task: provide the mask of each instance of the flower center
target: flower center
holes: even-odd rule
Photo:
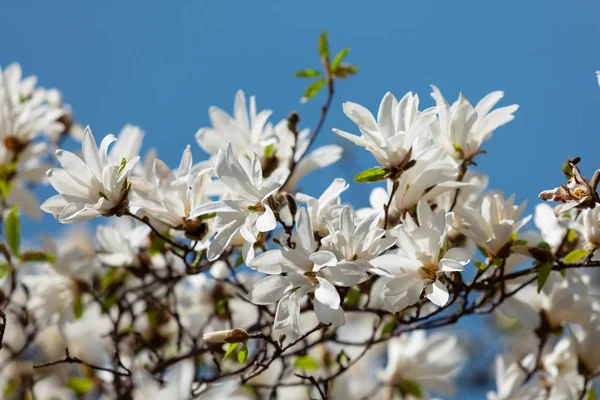
[[[583,189],[579,187],[572,191],[573,197],[574,197],[579,200],[580,199],[587,196],[587,192]]]
[[[429,264],[422,267],[421,268],[421,275],[423,279],[434,281],[437,279],[437,273],[439,270],[438,266],[433,264]]]

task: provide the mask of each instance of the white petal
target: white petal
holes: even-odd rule
[[[278,275],[271,275],[255,283],[252,287],[248,295],[248,299],[254,303],[261,305],[272,304],[280,300],[286,291],[291,288],[289,281],[282,276]]]
[[[432,284],[427,286],[426,291],[427,298],[433,303],[441,307],[447,303],[449,298],[449,294],[447,289],[438,279]]]
[[[316,287],[315,292],[315,299],[332,309],[337,309],[340,305],[340,297],[335,287],[328,281],[320,277],[316,277],[319,283]]]
[[[257,218],[256,223],[256,228],[261,232],[268,232],[274,230],[276,226],[276,220],[273,212],[269,206],[265,206],[265,211]]]
[[[313,302],[313,305],[315,313],[320,322],[326,324],[331,324],[334,326],[341,326],[345,324],[345,319],[344,310],[340,307],[333,309],[326,305],[322,303],[317,299],[315,298]]]

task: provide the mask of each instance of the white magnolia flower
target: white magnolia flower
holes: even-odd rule
[[[586,247],[593,249],[600,246],[600,207],[595,207],[597,208],[583,210],[579,215],[577,219],[579,223],[579,228],[585,241]],[[572,221],[570,219],[562,218],[560,216],[556,219],[568,222]]]
[[[457,182],[458,170],[456,166],[453,162],[446,160],[440,160],[431,162],[427,161],[418,160],[415,165],[401,175],[397,182],[398,188],[395,193],[390,206],[390,215],[396,217],[391,219],[392,221],[399,218],[407,211],[416,206],[420,200],[427,201],[433,200],[440,195],[458,188],[464,187],[470,184],[466,182]],[[388,180],[388,193],[391,192],[393,183]]]
[[[441,209],[433,213],[427,202],[421,200],[417,207],[418,226],[413,222],[396,230],[395,234],[398,239],[399,251],[385,254],[371,261],[376,268],[376,272],[389,280],[385,286],[383,293],[384,306],[391,312],[397,312],[417,302],[423,290],[430,301],[439,306],[443,306],[449,301],[449,294],[447,289],[440,279],[445,275],[451,272],[461,272],[470,260],[470,255],[466,250],[459,248],[452,248],[444,252],[446,234],[450,225],[447,221],[446,213]]]
[[[295,187],[302,178],[315,170],[326,167],[338,161],[342,156],[343,148],[337,145],[328,145],[320,147],[308,154],[306,154],[311,143],[310,137],[311,133],[310,129],[303,129],[299,131],[297,136],[288,128],[289,120],[283,120],[273,128],[271,133],[266,135],[272,139],[265,142],[269,144],[261,156],[263,167],[263,171],[267,176],[271,174],[274,169],[281,168],[290,169],[293,165],[293,171],[287,180],[283,189],[288,191]]]
[[[46,173],[50,166],[39,161],[47,153],[47,146],[44,142],[31,143],[23,150],[19,152],[17,161],[15,161],[15,152],[8,149],[3,142],[0,142],[0,196],[2,196],[7,206],[11,207],[16,206],[22,212],[32,218],[39,219],[42,215],[40,208],[40,204],[28,186],[29,184],[45,183]]]
[[[179,362],[169,369],[164,379],[164,384],[159,383],[155,378],[145,371],[135,372],[134,379],[136,389],[133,394],[133,399],[138,400],[158,400],[162,399],[185,400],[190,397],[191,386],[194,378],[194,362],[189,358]]]
[[[487,392],[487,400],[538,400],[547,399],[546,394],[540,386],[538,380],[524,385],[527,374],[525,371],[530,370],[535,363],[535,356],[531,354],[518,362],[509,363],[501,356],[496,357],[496,370],[495,374],[496,380],[496,388],[497,392]]]
[[[323,238],[329,234],[328,228],[325,219],[334,226],[339,226],[339,215],[342,209],[340,196],[349,186],[344,179],[336,178],[330,185],[321,195],[318,199],[302,193],[297,193],[296,198],[299,202],[306,203],[307,208],[314,231],[319,234]]]
[[[152,230],[148,226],[143,224],[135,225],[131,219],[119,218],[114,221],[114,226],[101,225],[97,227],[96,234],[96,238],[102,251],[98,254],[98,259],[104,264],[115,267],[121,267],[128,266],[134,263],[139,253],[140,248],[148,244],[148,236]]]
[[[444,98],[437,87],[432,86],[433,91],[432,96],[436,102],[438,117],[430,127],[434,138],[445,151],[457,160],[468,160],[477,155],[483,142],[489,140],[494,130],[514,119],[513,113],[517,111],[519,105],[511,105],[490,111],[505,94],[501,91],[493,92],[483,97],[475,107],[461,94],[458,100],[450,106]]]
[[[318,245],[314,238],[311,222],[305,209],[300,209],[297,217],[296,232],[291,239],[295,247],[285,247],[280,250],[270,250],[257,256],[249,266],[261,272],[271,275],[254,284],[248,296],[254,304],[272,304],[278,302],[274,325],[275,329],[290,328],[299,335],[300,302],[306,294],[314,292],[313,305],[317,318],[323,323],[341,327],[345,322],[344,312],[341,306],[341,299],[335,286],[349,287],[360,283],[368,279],[367,273],[355,262],[342,260],[338,261],[336,255],[328,251],[317,251]]]
[[[165,229],[172,229],[184,232],[187,237],[194,240],[199,240],[205,237],[208,232],[208,228],[201,218],[188,219],[189,213],[207,201],[206,190],[211,181],[209,171],[195,172],[189,144],[182,154],[181,162],[177,170],[171,171],[165,163],[156,157],[153,161],[151,180],[147,181],[145,177],[131,177],[132,187],[142,196],[131,201],[132,209],[136,210],[140,209],[145,214],[159,223],[165,225]]]
[[[382,166],[391,170],[397,170],[407,166],[411,160],[416,157],[413,145],[428,135],[428,128],[435,118],[435,109],[429,109],[422,112],[418,111],[419,97],[409,92],[399,101],[389,92],[382,99],[376,121],[373,115],[364,107],[356,103],[346,102],[342,105],[344,112],[359,128],[362,136],[357,136],[338,129],[332,129],[336,134],[368,150]]]
[[[216,174],[222,182],[241,197],[239,199],[208,202],[193,209],[187,219],[191,219],[211,213],[217,213],[220,229],[209,246],[208,255],[210,260],[216,259],[224,250],[239,231],[245,240],[243,251],[246,262],[250,262],[253,257],[253,247],[259,233],[272,231],[276,226],[276,218],[267,199],[280,188],[280,183],[274,180],[263,180],[262,170],[259,157],[255,154],[252,161],[250,173],[246,172],[234,155],[232,146],[228,146],[226,154],[219,150],[214,169]]]
[[[578,372],[578,365],[575,341],[570,337],[562,337],[554,346],[551,352],[544,354],[541,359],[546,379],[552,387],[551,391],[550,398],[554,399],[569,398],[576,399],[583,388],[583,379]]]
[[[373,269],[374,267],[370,262],[396,243],[396,238],[392,237],[384,237],[386,230],[378,228],[378,214],[374,213],[360,220],[354,217],[354,213],[349,206],[344,206],[341,210],[339,217],[339,228],[330,223],[328,225],[330,235],[322,239],[323,249],[335,254],[337,261],[352,265],[352,269],[368,271]]]
[[[427,337],[424,331],[420,330],[388,340],[388,359],[386,367],[380,374],[380,380],[389,387],[390,399],[403,399],[408,395],[412,395],[418,398],[426,396],[429,391],[445,396],[453,396],[456,392],[456,387],[453,381],[460,371],[463,361],[463,352],[458,345],[457,336],[440,333],[436,333]]]
[[[569,227],[573,222],[571,219],[560,216],[556,217],[550,205],[543,203],[540,204],[536,205],[534,215],[534,222],[537,228],[539,229],[544,241],[549,244],[552,250],[556,251],[563,241]]]
[[[581,363],[584,368],[584,372],[588,374],[588,376],[596,373],[600,371],[600,353],[598,350],[598,344],[600,340],[600,321],[596,320],[593,324],[583,331],[583,333],[576,338],[577,341],[576,346],[578,357]]]
[[[267,125],[267,121],[272,112],[271,110],[264,110],[257,112],[255,97],[250,97],[249,113],[246,104],[246,99],[243,91],[239,90],[236,94],[234,105],[234,114],[233,118],[218,107],[213,106],[209,108],[209,115],[213,128],[200,128],[196,134],[196,139],[200,147],[209,154],[215,154],[231,145],[237,157],[246,156],[252,159],[253,153],[263,154],[263,149],[269,143],[265,142],[267,134],[270,130]]]
[[[557,201],[561,203],[554,207],[554,213],[557,216],[574,208],[579,209],[594,208],[596,203],[597,197],[595,190],[598,183],[598,177],[600,177],[600,170],[596,171],[591,183],[580,174],[577,164],[581,159],[578,158],[569,162],[571,172],[567,174],[568,180],[566,186],[562,184],[554,189],[542,191],[539,196],[542,200],[551,201]]]
[[[555,331],[560,331],[566,323],[570,323],[582,325],[587,325],[593,312],[587,286],[576,271],[569,270],[564,279],[558,272],[552,271],[539,295],[534,285],[529,285],[507,299],[500,305],[499,310],[506,315],[516,318],[521,325],[532,330],[542,326],[542,317],[548,329]]]
[[[38,79],[34,76],[23,79],[20,64],[12,63],[3,72],[0,68],[0,138],[5,141],[9,139],[15,149],[25,146],[42,132],[51,136],[64,130],[63,124],[57,121],[64,115],[64,110],[48,102],[45,90],[34,88]]]
[[[459,229],[460,232],[471,239],[490,254],[498,256],[500,251],[504,249],[506,245],[511,243],[514,234],[530,220],[531,216],[520,219],[523,212],[526,206],[526,201],[519,206],[514,206],[514,194],[505,201],[501,193],[489,193],[483,198],[480,211],[472,209],[467,209],[461,213],[465,227]]]
[[[89,127],[87,127],[82,141],[83,160],[74,154],[64,150],[56,150],[56,157],[63,168],[55,168],[48,171],[47,176],[51,184],[60,194],[52,197],[42,204],[42,210],[51,214],[62,223],[68,223],[79,222],[99,216],[109,216],[123,212],[123,208],[127,206],[127,198],[130,187],[128,180],[129,175],[139,157],[129,160],[123,159],[118,163],[110,161],[107,155],[110,144],[117,140],[113,135],[109,135],[104,138],[99,149]]]
[[[116,164],[120,164],[122,159],[131,160],[139,156],[139,153],[145,133],[144,133],[139,126],[127,124],[121,130],[115,142],[111,147],[107,156],[110,161]]]

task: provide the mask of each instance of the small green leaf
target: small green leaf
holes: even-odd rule
[[[463,151],[462,147],[458,144],[453,144],[453,147],[455,151],[461,154],[463,153]]]
[[[312,83],[306,88],[303,96],[301,100],[302,104],[306,102],[317,94],[321,88],[325,85],[326,81],[324,80],[319,80]]]
[[[73,312],[76,319],[80,319],[83,313],[84,308],[82,298],[81,296],[77,296],[74,300],[73,305]]]
[[[300,369],[308,371],[318,370],[320,367],[319,363],[313,358],[309,356],[298,356],[295,361],[294,363],[294,367],[298,369]]]
[[[550,245],[546,242],[542,241],[537,244],[537,248],[538,247],[545,249],[551,249]]]
[[[18,215],[18,209],[15,207],[13,207],[6,218],[5,227],[8,245],[13,255],[19,255],[20,239],[20,225]]]
[[[359,70],[358,68],[352,65],[344,63],[338,66],[334,74],[336,78],[341,78],[343,79],[350,75],[356,74]]]
[[[382,336],[385,336],[392,333],[396,327],[397,326],[397,322],[394,320],[392,320],[387,323],[384,326],[382,330]]]
[[[572,264],[577,262],[589,254],[589,250],[581,249],[577,249],[575,250],[574,250],[569,253],[564,257],[563,262],[567,264]]]
[[[83,377],[73,377],[68,381],[66,386],[78,396],[82,396],[89,392],[94,386],[94,382],[90,379]]]
[[[269,144],[265,149],[265,156],[266,158],[270,158],[274,155],[275,151],[275,145],[273,144]]]
[[[568,243],[572,243],[571,244],[575,242],[577,238],[577,234],[575,230],[573,229],[571,229],[568,231],[567,238]]]
[[[380,181],[385,179],[385,177],[389,172],[389,170],[385,168],[375,167],[363,171],[359,173],[354,177],[355,181],[359,183],[374,182]]]
[[[571,165],[567,162],[568,163],[563,164],[562,169],[563,173],[569,178],[571,178],[573,174]]]
[[[345,305],[351,307],[352,307],[356,306],[359,302],[361,297],[361,293],[359,288],[355,286],[349,289],[346,295],[346,301]]]
[[[17,387],[14,381],[13,380],[9,380],[4,387],[3,392],[4,396],[6,396],[7,397],[15,392]]]
[[[346,47],[339,52],[334,59],[331,64],[331,71],[334,72],[336,71],[340,64],[349,52],[351,48],[347,47]]]
[[[52,263],[56,262],[56,257],[50,254],[48,254],[40,250],[31,250],[23,253],[20,258],[22,262],[47,262]]]
[[[223,358],[223,360],[230,356],[240,343],[234,343],[230,344]]]
[[[553,264],[551,263],[545,263],[540,266],[538,273],[537,281],[538,287],[538,293],[540,293],[550,274],[552,270]]]
[[[329,58],[329,51],[327,33],[326,31],[322,31],[321,35],[320,35],[318,48],[320,56],[328,60]]]
[[[566,278],[566,269],[563,269],[558,272],[561,274],[562,278]]]
[[[586,400],[597,400],[596,391],[595,393],[595,388],[593,385],[588,391],[586,395]]]
[[[400,385],[402,393],[411,395],[419,399],[423,398],[423,393],[419,385],[415,381],[409,380],[403,380]]]
[[[238,358],[238,362],[243,365],[246,362],[248,355],[247,341],[246,341],[244,342],[243,342],[241,347],[238,351],[237,358]]]
[[[487,267],[484,262],[480,261],[481,260],[474,259],[473,261],[476,267],[480,270],[485,270]]]
[[[2,198],[6,198],[10,192],[12,187],[12,185],[11,181],[1,180],[0,181],[0,194]]]
[[[8,264],[4,263],[0,263],[0,279],[1,279],[7,276],[10,272],[10,268]]]
[[[295,75],[296,77],[305,78],[309,78],[322,76],[321,72],[318,71],[314,69],[304,69],[306,70],[301,70],[296,72]]]
[[[514,241],[513,241],[512,245],[515,246],[524,246],[528,244],[527,240],[519,239]]]

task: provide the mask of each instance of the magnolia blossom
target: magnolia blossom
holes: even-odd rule
[[[452,248],[444,252],[445,241],[449,226],[446,214],[443,210],[439,210],[434,213],[425,201],[420,201],[417,207],[417,213],[419,224],[409,222],[406,227],[399,228],[395,233],[398,240],[399,251],[383,254],[370,262],[377,268],[375,272],[389,280],[385,286],[383,292],[384,306],[391,312],[397,312],[417,302],[423,290],[430,301],[439,306],[443,306],[448,302],[449,296],[448,290],[442,281],[445,275],[452,272],[461,272],[470,259],[470,254],[462,248]]]
[[[184,232],[187,237],[194,240],[202,240],[208,232],[207,226],[202,218],[187,219],[190,212],[207,202],[206,190],[211,180],[207,170],[198,172],[194,170],[191,150],[188,144],[182,155],[178,170],[171,171],[165,163],[157,158],[153,159],[152,180],[148,182],[144,177],[131,177],[132,186],[138,194],[131,202],[131,208],[151,217],[163,230],[172,229]]]
[[[329,233],[326,221],[334,226],[339,226],[339,215],[342,209],[340,196],[349,186],[344,179],[336,178],[330,185],[321,195],[318,199],[302,193],[297,193],[296,198],[299,202],[306,203],[306,207],[308,211],[314,231],[322,237],[325,237]]]
[[[128,177],[139,157],[128,160],[124,158],[118,163],[110,161],[108,157],[108,147],[117,140],[113,135],[109,135],[104,138],[99,149],[89,127],[87,127],[82,140],[83,160],[71,152],[63,150],[56,150],[56,157],[63,168],[55,168],[48,170],[47,175],[49,182],[60,194],[52,197],[42,204],[42,210],[51,214],[62,223],[68,223],[79,222],[99,216],[108,216],[123,213],[127,205],[127,198],[130,188]]]
[[[349,287],[360,283],[368,279],[365,269],[353,261],[338,261],[336,255],[329,251],[316,251],[318,246],[314,238],[311,222],[305,209],[300,209],[298,213],[295,233],[290,239],[296,246],[264,252],[255,258],[251,264],[251,268],[270,275],[256,283],[252,288],[248,296],[254,304],[269,304],[278,303],[275,318],[274,329],[290,328],[299,335],[300,300],[308,293],[314,293],[313,305],[317,318],[323,323],[341,327],[345,322],[344,312],[341,306],[341,300],[335,286]],[[345,225],[344,230],[351,228]],[[362,238],[369,232],[365,231]]]
[[[412,158],[413,150],[412,146],[427,133],[428,128],[435,118],[435,109],[429,109],[422,112],[418,111],[419,97],[409,92],[399,101],[389,92],[382,99],[376,121],[372,113],[357,103],[347,102],[343,104],[344,113],[359,127],[362,136],[357,136],[338,129],[332,130],[338,135],[368,150],[382,166],[391,170],[400,170],[408,166]]]
[[[546,397],[537,381],[532,382],[524,385],[527,374],[525,371],[529,370],[535,362],[535,356],[531,354],[519,362],[509,363],[501,356],[496,357],[496,371],[495,375],[497,388],[495,393],[491,391],[487,393],[487,400],[520,400],[522,399],[541,400]]]
[[[57,121],[64,115],[64,110],[48,102],[45,89],[36,89],[37,77],[31,76],[22,80],[22,71],[19,64],[13,62],[3,72],[0,68],[0,138],[7,143],[11,143],[15,149],[23,148],[39,134],[45,133],[51,136],[64,130],[63,124]]]
[[[515,234],[532,218],[530,216],[520,219],[523,212],[526,206],[526,201],[519,206],[514,205],[514,195],[510,196],[507,200],[504,200],[501,193],[490,193],[484,196],[481,206],[481,211],[473,209],[467,209],[461,213],[465,227],[458,230],[460,232],[471,239],[478,245],[487,251],[490,255],[501,256],[501,250],[504,250],[506,245],[510,244],[513,239]]]
[[[252,260],[254,252],[253,247],[259,232],[268,232],[276,228],[276,218],[267,199],[280,188],[280,183],[273,180],[263,180],[262,170],[259,158],[255,153],[250,172],[245,171],[234,155],[232,147],[228,146],[226,154],[219,150],[214,169],[216,174],[223,183],[240,196],[240,199],[218,201],[206,203],[197,207],[190,212],[187,220],[211,213],[217,213],[219,229],[208,249],[208,255],[211,260],[216,259],[224,250],[239,230],[245,241],[243,253],[248,263]]]
[[[511,105],[490,111],[505,94],[501,91],[492,92],[481,99],[475,107],[461,94],[458,100],[450,106],[437,87],[432,86],[433,91],[431,95],[436,102],[436,110],[438,117],[430,126],[434,138],[445,151],[457,160],[470,160],[480,152],[480,147],[483,142],[489,140],[494,130],[514,119],[513,113],[517,111],[519,105]]]
[[[404,399],[408,394],[420,399],[429,391],[445,396],[453,396],[456,392],[456,387],[453,381],[460,371],[463,361],[463,353],[458,344],[457,336],[441,333],[437,333],[427,337],[424,331],[415,331],[409,335],[407,334],[388,340],[388,359],[386,367],[379,375],[379,379],[388,387],[389,399]]]
[[[555,189],[543,191],[538,196],[544,200],[558,201],[562,203],[554,207],[554,212],[557,216],[574,208],[584,209],[587,208],[594,208],[597,200],[596,187],[600,178],[600,169],[595,174],[591,184],[588,180],[582,177],[577,166],[579,159],[573,161],[569,161],[571,171],[567,175],[569,178],[566,185],[561,185]]]
[[[151,231],[150,227],[142,224],[135,226],[132,220],[128,219],[120,218],[115,221],[113,226],[98,226],[96,232],[96,238],[101,248],[98,258],[102,263],[115,267],[121,267],[136,264],[135,260],[141,247],[148,241],[148,236]]]
[[[245,94],[239,89],[235,97],[233,118],[221,109],[213,106],[209,108],[209,115],[213,128],[200,128],[196,134],[196,141],[203,150],[210,154],[215,154],[231,146],[238,157],[245,156],[251,158],[255,153],[262,154],[264,149],[270,142],[266,142],[268,131],[267,121],[273,111],[267,110],[257,111],[255,96],[250,96],[249,113],[247,108]]]
[[[556,216],[551,208],[548,204],[542,203],[535,206],[534,223],[539,230],[544,241],[550,245],[550,246],[555,252],[563,242],[568,229],[570,225],[573,225],[573,220],[564,216]]]
[[[39,219],[42,215],[39,203],[35,196],[27,186],[38,183],[45,183],[46,172],[50,167],[49,165],[41,162],[40,159],[46,154],[48,147],[44,142],[30,144],[18,153],[18,161],[14,161],[17,157],[14,151],[7,148],[4,142],[0,142],[0,195],[6,203],[6,205],[11,207],[16,206],[25,214],[32,218]]]
[[[590,326],[577,337],[576,338],[576,349],[580,362],[583,367],[583,373],[589,376],[600,371],[600,352],[598,352],[598,343],[600,339],[600,321],[594,321],[594,323]]]
[[[311,172],[328,166],[338,161],[342,156],[343,148],[338,145],[330,145],[322,146],[307,154],[308,149],[311,144],[311,129],[302,129],[296,134],[291,131],[288,127],[289,121],[283,120],[273,128],[272,136],[276,139],[275,143],[271,143],[265,150],[265,155],[261,157],[263,161],[263,165],[273,169],[278,167],[289,168],[293,165],[293,170],[282,189],[287,190],[295,187],[299,180]]]
[[[521,325],[533,330],[544,324],[549,330],[560,331],[566,323],[572,323],[585,325],[589,323],[592,310],[587,288],[577,272],[569,271],[565,279],[556,272],[552,272],[541,293],[538,294],[534,286],[530,285],[504,301],[499,308],[506,315],[516,318]]]

